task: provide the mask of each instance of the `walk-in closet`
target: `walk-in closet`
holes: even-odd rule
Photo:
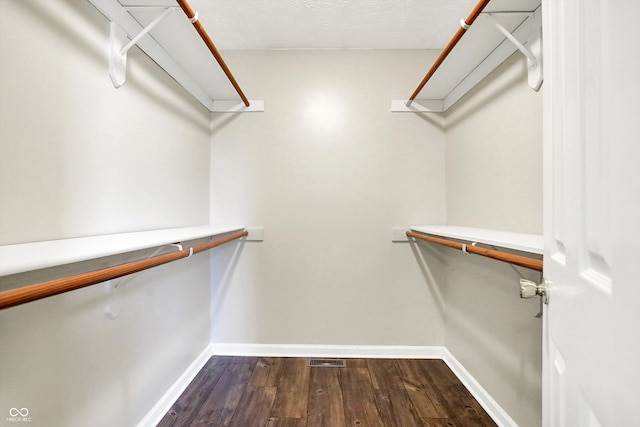
[[[634,275],[639,251],[632,242],[640,232],[639,120],[640,92],[634,82],[640,62],[631,41],[640,4],[630,0],[398,0],[0,0],[0,426],[85,427],[196,425],[267,427],[471,425],[522,426],[632,426],[634,398],[640,394],[640,313],[633,307],[640,294]]]

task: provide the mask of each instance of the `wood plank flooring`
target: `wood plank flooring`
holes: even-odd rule
[[[216,356],[211,358],[159,424],[158,427],[181,426],[267,427],[418,427],[422,426],[439,427],[495,426],[496,425],[442,360],[347,359],[346,367],[309,367],[307,358],[265,358]]]

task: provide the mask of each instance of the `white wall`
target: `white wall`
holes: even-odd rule
[[[430,284],[426,283],[409,245],[391,243],[391,226],[444,221],[444,135],[440,118],[390,113],[390,99],[409,95],[436,52],[404,51],[303,51],[227,52],[225,58],[249,97],[266,101],[266,112],[240,115],[214,114],[212,141],[212,221],[216,223],[240,222],[265,228],[265,242],[246,244],[232,274],[225,273],[232,253],[214,254],[214,275],[226,278],[214,289],[212,342],[274,344],[441,345],[443,340],[442,309]]]
[[[526,61],[519,53],[508,60],[446,114],[447,220],[449,224],[527,233],[542,234],[542,95],[527,87]],[[458,251],[441,249],[445,260],[445,298],[447,307],[445,321],[445,345],[521,427],[541,425],[542,320],[533,317],[538,310],[538,300],[528,301],[519,299],[519,279],[523,277],[540,282],[540,273],[482,257],[468,256]]]
[[[0,243],[4,244],[204,224],[208,223],[208,153],[209,113],[135,48],[131,50],[127,82],[121,89],[115,90],[108,76],[107,58],[109,29],[108,22],[86,1],[26,1],[2,0],[2,51],[0,119],[2,142],[0,154],[0,194],[8,201],[0,204]]]
[[[542,93],[533,91],[527,84],[526,65],[524,56],[514,55],[446,113],[446,181],[447,219],[449,224],[527,233],[542,234]]]
[[[7,244],[81,236],[207,224],[209,217],[209,113],[135,47],[129,54],[128,83],[118,90],[112,87],[107,72],[108,22],[88,1],[54,1],[0,0],[0,244]],[[137,423],[209,342],[209,268],[207,255],[200,255],[135,275],[108,300],[101,285],[0,311],[0,425],[4,425],[11,407],[28,407],[33,426],[123,426]],[[150,255],[149,250],[70,267],[75,271],[104,266]],[[106,319],[104,312],[107,301],[112,302],[117,319]],[[60,271],[21,276],[25,283]],[[0,288],[11,279],[0,279]]]

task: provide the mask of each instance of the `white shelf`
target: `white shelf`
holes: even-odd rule
[[[210,111],[237,112],[264,111],[264,102],[250,100],[251,106],[245,107],[236,91],[186,16],[174,0],[89,0],[104,16],[119,27],[126,35],[125,39],[131,40],[168,8],[173,10],[146,34],[137,41],[136,45],[199,101]],[[225,108],[230,105],[230,109]]]
[[[475,228],[445,225],[426,225],[422,226],[411,226],[410,229],[416,232],[445,237],[497,246],[499,247],[512,249],[530,253],[539,254],[543,254],[543,236],[541,235],[518,233]]]
[[[528,49],[533,50],[539,54],[541,27],[541,0],[492,0],[460,40],[409,107],[405,106],[406,100],[392,100],[391,112],[444,112],[465,95],[515,52],[519,49],[497,29],[493,19],[501,25]],[[533,65],[529,62],[530,85],[538,90],[542,77],[542,64]]]
[[[245,226],[215,226],[208,225],[202,226],[138,232],[96,236],[0,246],[0,276],[13,274],[77,262],[139,250],[156,247],[172,243],[181,242],[243,230]]]

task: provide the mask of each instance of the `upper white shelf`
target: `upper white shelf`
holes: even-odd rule
[[[245,111],[264,111],[264,101],[250,101],[251,107],[245,107],[238,94],[186,16],[173,0],[89,0],[104,16],[117,26],[131,41],[168,9],[172,10],[136,42],[137,46],[206,107],[210,111],[240,112]],[[215,40],[215,33],[211,37]],[[112,41],[114,36],[112,29]]]
[[[519,49],[496,25],[496,22],[522,44],[525,49],[531,51],[538,59],[537,63],[528,62],[530,76],[529,83],[537,91],[542,80],[541,29],[541,0],[492,0],[487,6],[484,11],[469,28],[461,39],[430,79],[414,101],[408,107],[405,100],[392,100],[392,112],[444,112],[454,104],[515,52]]]
[[[144,249],[156,247],[172,243],[181,242],[243,230],[245,226],[215,226],[208,225],[202,226],[106,235],[9,245],[0,246],[0,277],[13,274],[109,256]]]
[[[480,243],[537,254],[543,254],[543,236],[539,235],[509,232],[485,229],[444,225],[426,225],[422,226],[410,226],[412,231],[433,235]]]

